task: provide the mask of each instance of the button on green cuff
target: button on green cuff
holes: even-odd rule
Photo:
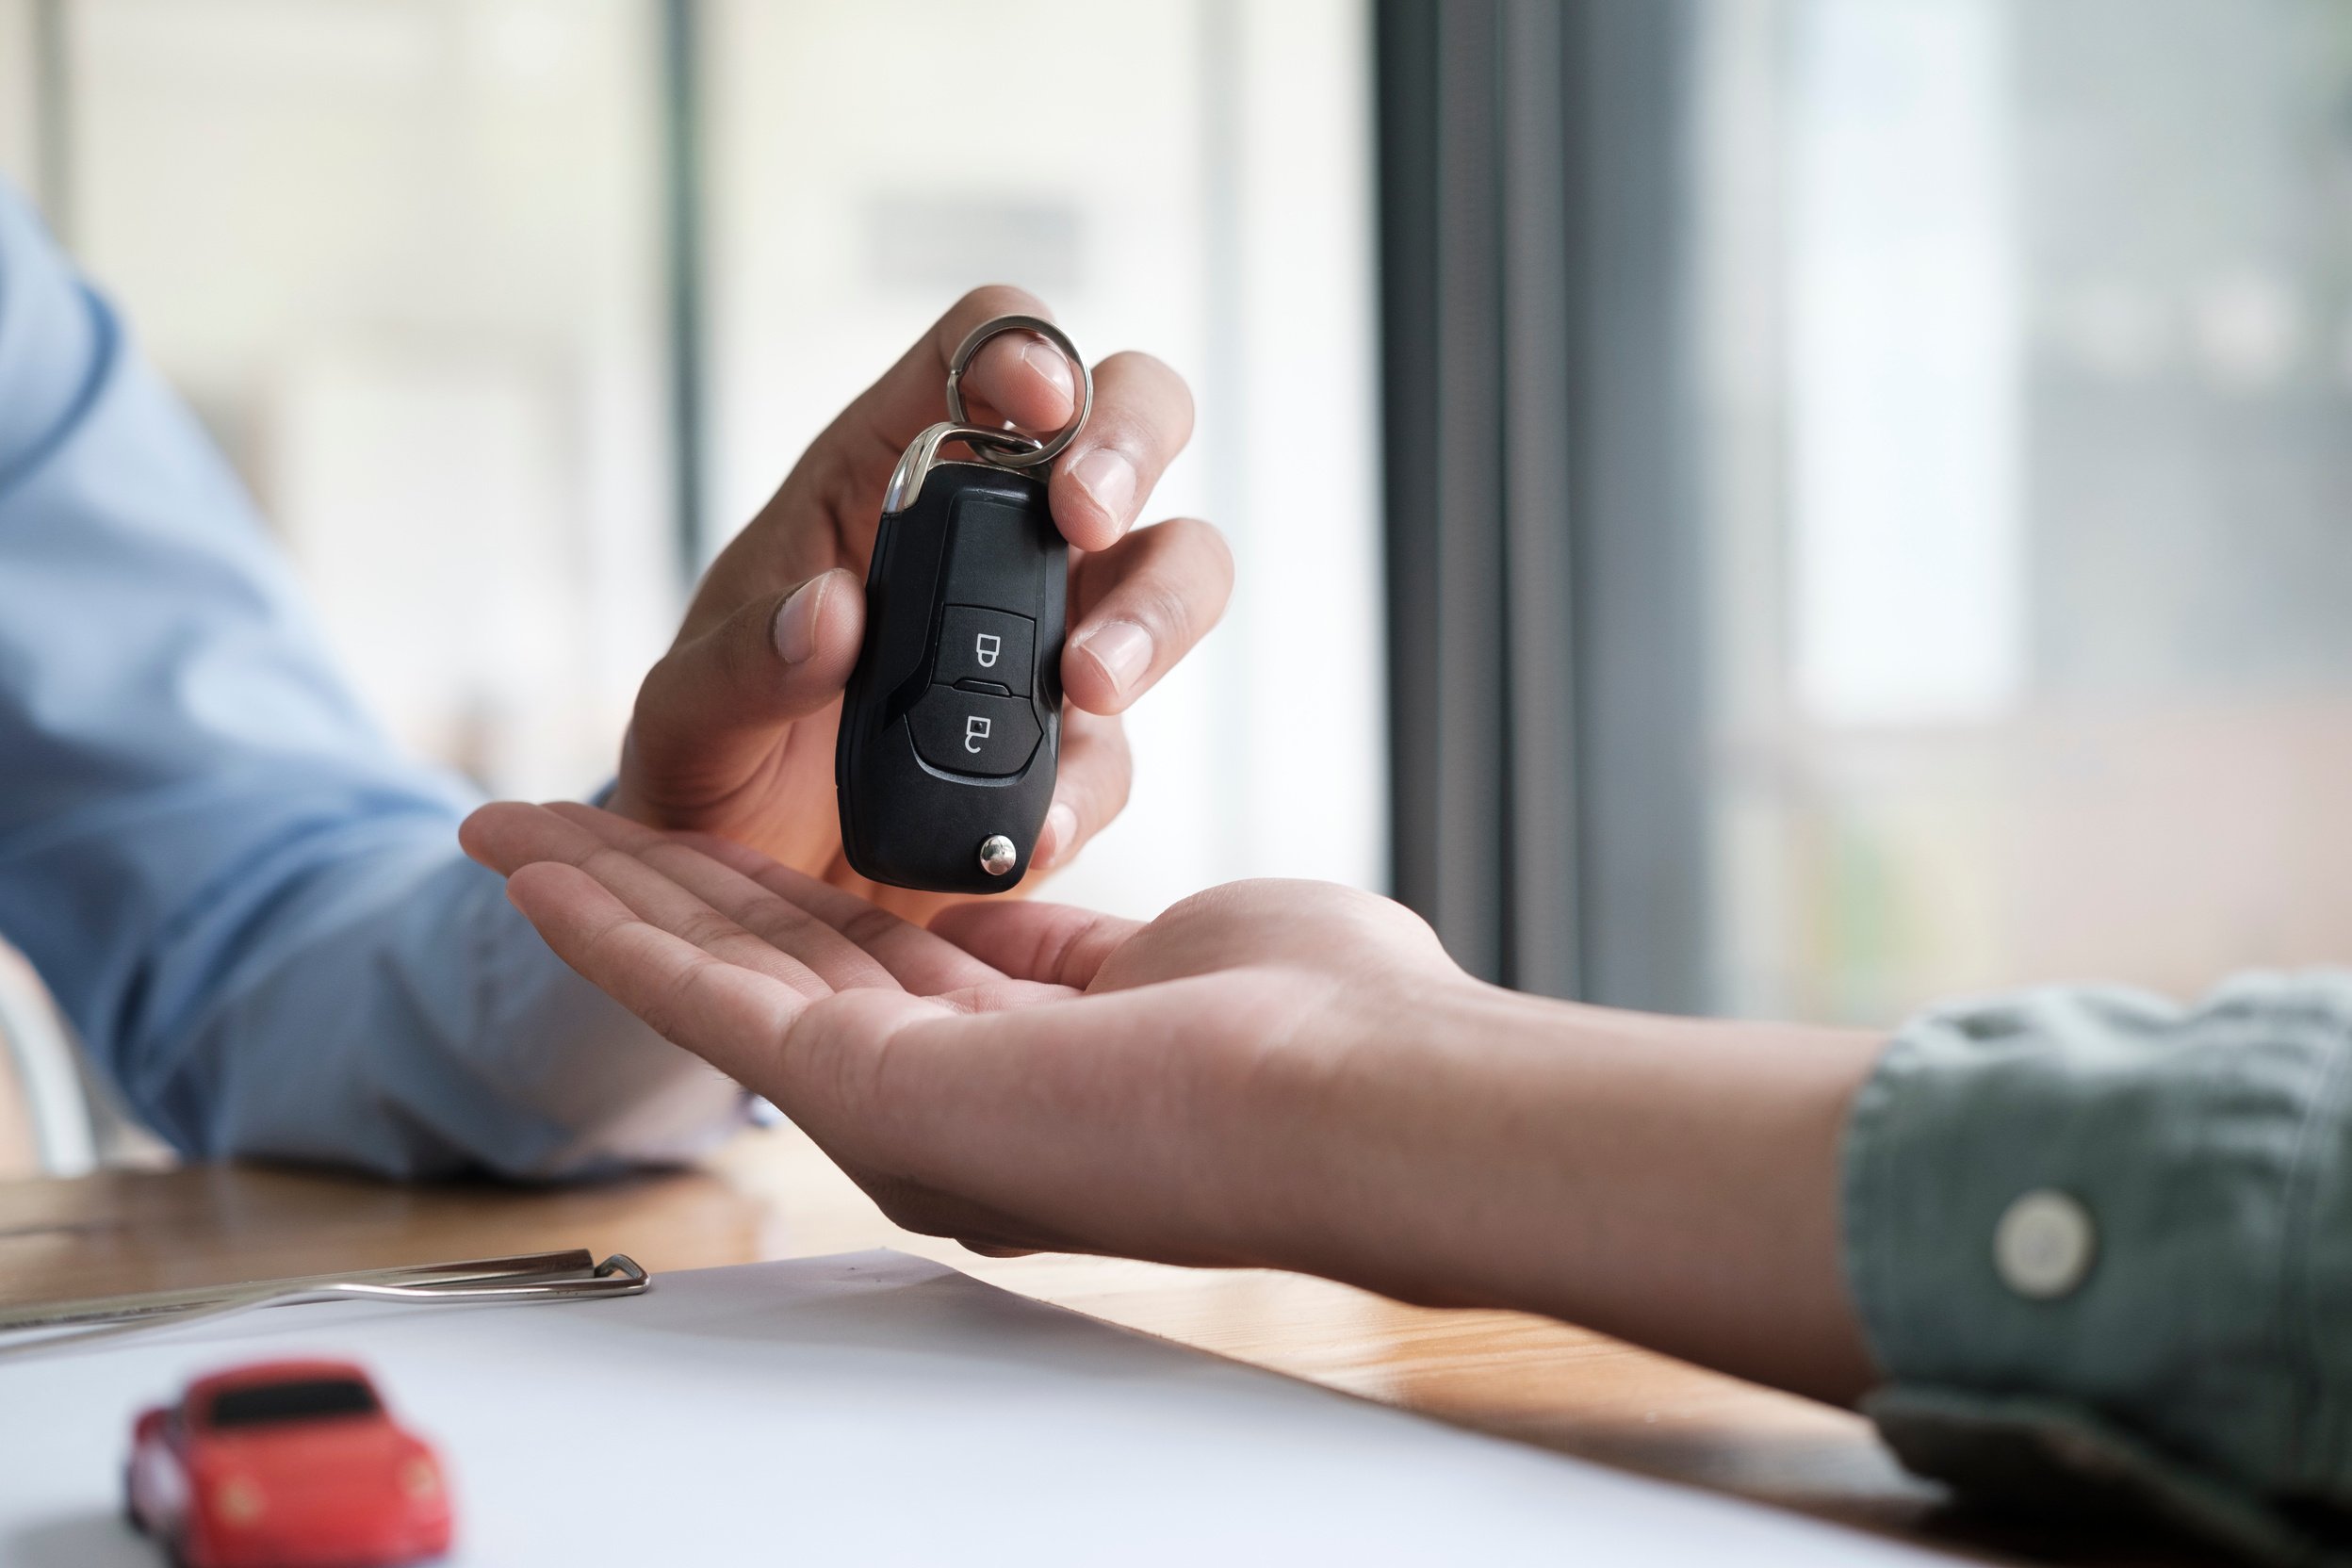
[[[2088,1275],[2096,1255],[2097,1238],[2094,1220],[2082,1202],[2064,1192],[2047,1188],[2029,1191],[2013,1201],[2000,1217],[1993,1238],[1994,1262],[1999,1278],[2014,1294],[2032,1299],[2054,1299],[2072,1294]]]

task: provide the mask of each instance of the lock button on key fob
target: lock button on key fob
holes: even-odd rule
[[[1031,693],[1036,625],[1029,617],[963,605],[949,605],[943,612],[934,682],[978,691],[998,690],[1007,695],[1025,695]]]

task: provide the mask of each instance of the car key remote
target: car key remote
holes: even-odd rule
[[[956,349],[946,384],[950,420],[926,428],[903,455],[888,487],[869,569],[864,645],[846,688],[837,739],[836,777],[842,842],[851,868],[875,882],[931,891],[981,894],[1009,890],[1024,876],[1055,787],[1069,550],[1051,516],[1042,471],[1075,437],[1091,410],[1092,378],[1069,338],[1048,321],[1010,315],[981,324]],[[1009,430],[972,427],[959,385],[972,356],[988,338],[1016,330],[1042,335],[1070,361],[1081,390],[1072,422],[1046,441]],[[942,460],[941,448],[962,445],[974,461]]]

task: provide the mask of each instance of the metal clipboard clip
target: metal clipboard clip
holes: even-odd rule
[[[626,1254],[614,1254],[598,1263],[584,1250],[368,1270],[0,1308],[0,1334],[28,1336],[0,1341],[0,1361],[158,1328],[215,1318],[261,1308],[349,1299],[431,1303],[525,1303],[606,1298],[642,1294],[650,1284],[648,1272]]]

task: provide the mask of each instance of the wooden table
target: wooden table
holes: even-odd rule
[[[783,1128],[743,1135],[697,1170],[547,1191],[486,1185],[400,1186],[336,1176],[245,1167],[203,1167],[0,1184],[0,1302],[43,1299],[571,1247],[629,1253],[655,1272],[885,1246],[939,1259],[988,1282],[1113,1322],[1450,1422],[1630,1469],[2004,1560],[2021,1552],[2081,1562],[2175,1560],[2153,1543],[2090,1529],[2026,1534],[1956,1516],[1936,1489],[1901,1472],[1860,1417],[1709,1372],[1557,1322],[1510,1313],[1416,1309],[1324,1281],[1263,1271],[1196,1271],[1130,1262],[1050,1255],[995,1261],[893,1227],[797,1132]]]

